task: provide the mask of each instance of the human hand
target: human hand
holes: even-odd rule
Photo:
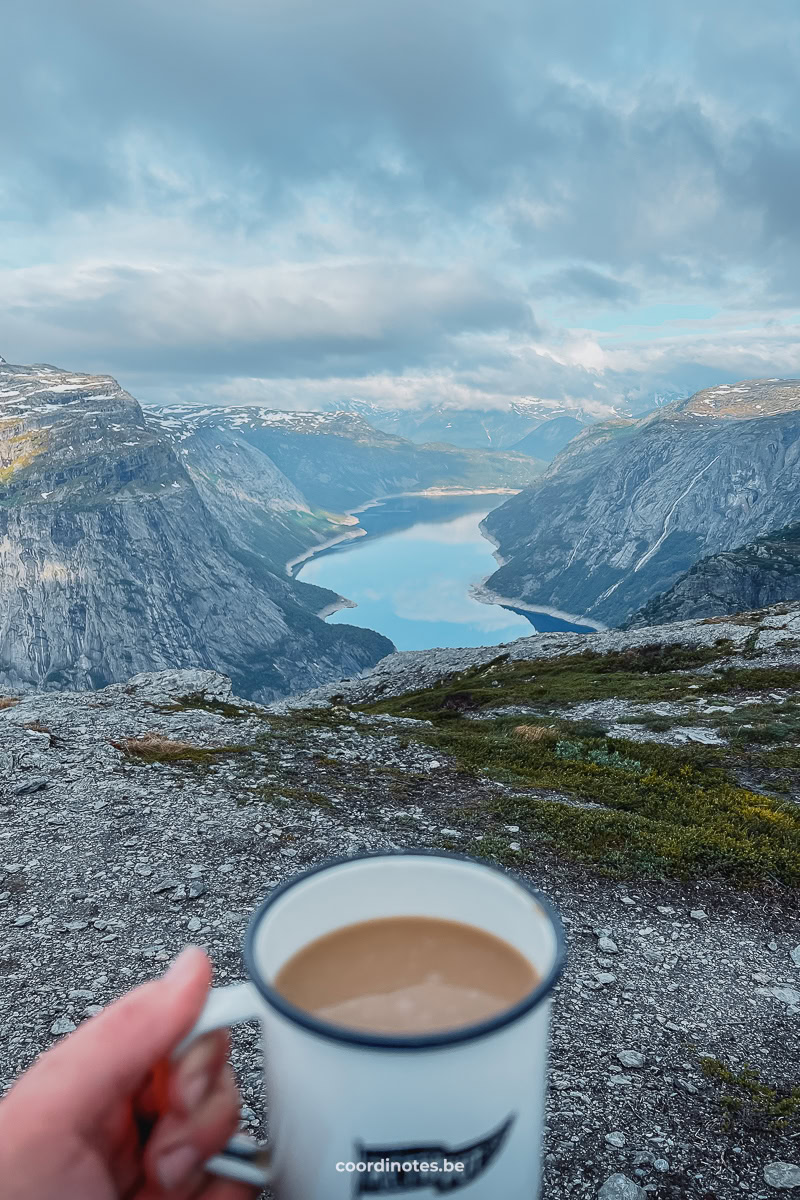
[[[228,1057],[228,1034],[220,1030],[195,1042],[179,1061],[171,1064],[168,1058],[192,1027],[200,1013],[210,985],[211,966],[199,947],[185,950],[163,977],[133,990],[40,1057],[0,1103],[0,1200],[189,1200],[249,1200],[252,1188],[204,1175],[200,1164],[220,1149],[238,1125],[239,1097]]]

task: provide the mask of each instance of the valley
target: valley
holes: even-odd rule
[[[522,636],[537,629],[581,630],[587,628],[540,613],[526,613],[477,599],[473,592],[495,565],[490,544],[481,534],[480,521],[507,496],[483,494],[468,496],[409,496],[385,501],[359,512],[358,535],[315,553],[301,564],[296,576],[309,583],[343,594],[356,608],[343,607],[328,617],[329,622],[364,625],[389,637],[399,650],[423,650],[439,646],[479,646]]]

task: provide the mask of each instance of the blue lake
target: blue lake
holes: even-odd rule
[[[356,603],[356,609],[340,609],[327,620],[370,628],[389,637],[399,650],[490,645],[528,635],[536,631],[587,631],[591,626],[570,622],[542,612],[523,612],[510,607],[483,604],[472,597],[469,588],[482,582],[496,567],[491,545],[480,533],[479,524],[491,509],[507,497],[485,495],[436,497],[418,496],[390,499],[357,514],[363,536],[322,550],[299,566],[297,578],[332,590]]]

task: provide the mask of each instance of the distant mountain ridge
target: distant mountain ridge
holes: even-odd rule
[[[177,421],[176,446],[201,430],[217,430],[241,440],[267,456],[312,505],[342,513],[379,496],[439,488],[520,489],[541,475],[547,465],[521,453],[471,450],[442,443],[420,445],[373,427],[359,414],[347,412],[294,412],[253,406],[205,408],[166,406],[153,410],[160,422]]]
[[[364,418],[373,427],[419,444],[444,442],[467,449],[517,450],[547,462],[585,424],[597,418],[582,408],[570,408],[561,402],[522,398],[510,402],[506,407],[486,409],[461,407],[445,404],[422,405],[415,408],[386,408],[370,401],[354,400],[348,403],[346,410]]]
[[[592,425],[566,446],[540,481],[489,514],[483,527],[496,543],[502,566],[486,582],[492,592],[533,605],[546,605],[614,625],[630,619],[648,600],[669,588],[703,556],[733,549],[800,518],[800,380],[763,379],[710,388],[671,403],[639,419],[621,418]]]

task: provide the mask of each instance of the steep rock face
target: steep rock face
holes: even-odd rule
[[[164,419],[146,412],[148,422],[164,431],[172,442],[179,461],[189,475],[206,507],[225,530],[232,542],[244,551],[255,553],[280,575],[284,575],[286,563],[311,547],[342,532],[342,519],[312,508],[306,498],[267,456],[231,431],[221,428],[187,426],[173,418]]]
[[[80,375],[45,366],[29,368],[1,365],[0,378],[0,681],[11,686],[97,688],[140,671],[179,666],[217,669],[233,677],[241,694],[268,700],[308,683],[345,676],[372,664],[392,648],[388,640],[372,632],[325,625],[311,613],[329,595],[320,589],[302,588],[273,573],[254,555],[246,555],[210,512],[163,432],[148,424],[137,402],[111,378]]]
[[[489,578],[488,588],[501,595],[557,608],[611,624],[624,622],[650,598],[668,588],[703,555],[736,547],[797,519],[800,471],[800,381],[758,380],[707,390],[667,406],[640,420],[617,420],[595,425],[569,443],[539,482],[488,515],[483,527],[496,543],[503,566]]]
[[[179,420],[193,430],[205,429],[232,433],[267,456],[302,493],[311,505],[330,511],[346,511],[377,497],[441,487],[491,488],[495,487],[522,488],[540,475],[545,465],[523,454],[499,453],[461,449],[445,444],[418,445],[375,429],[359,416],[351,413],[287,412],[252,407],[195,410],[172,406],[158,410],[162,416]]]
[[[626,624],[629,628],[698,618],[727,615],[766,607],[783,602],[800,601],[800,524],[796,523],[742,547],[701,559],[666,592],[652,599]]]

